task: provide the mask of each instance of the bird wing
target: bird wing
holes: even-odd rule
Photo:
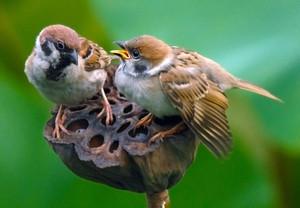
[[[85,69],[87,71],[92,71],[98,69],[103,69],[107,67],[110,63],[111,62],[111,58],[104,49],[95,43],[85,38],[81,37],[80,40],[80,50],[79,55],[84,59]]]
[[[231,136],[225,112],[228,106],[228,102],[226,97],[216,84],[209,80],[205,74],[194,68],[189,68],[177,66],[171,68],[171,69],[160,74],[160,81],[163,91],[169,98],[174,107],[178,109],[185,123],[197,136],[206,147],[215,154],[220,157],[228,153],[231,147]]]

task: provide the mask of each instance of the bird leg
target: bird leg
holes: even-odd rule
[[[63,126],[65,125],[63,125],[66,119],[66,117],[65,113],[63,113],[61,119],[61,123],[60,121],[59,127],[65,134],[70,135],[70,132]]]
[[[148,143],[150,143],[148,144],[154,143],[158,140],[162,141],[166,138],[178,133],[184,130],[185,128],[186,130],[186,127],[184,123],[184,122],[181,121],[181,122],[177,124],[173,127],[167,130],[163,131],[161,131],[155,134],[150,138]]]
[[[142,127],[147,126],[151,124],[154,118],[154,115],[150,113],[147,114],[147,115],[142,118],[142,119],[138,121],[134,127],[134,130],[140,127]]]
[[[65,133],[69,135],[70,134],[68,130],[63,126],[64,120],[65,122],[66,117],[64,113],[64,106],[62,105],[60,105],[57,113],[55,119],[55,126],[53,131],[52,134],[53,137],[56,138],[60,139],[61,137],[60,130],[61,130]]]
[[[97,115],[98,119],[105,111],[106,113],[106,125],[109,125],[113,120],[113,116],[111,106],[105,94],[103,87],[101,89],[101,94],[103,98],[102,104],[103,108],[101,112]]]

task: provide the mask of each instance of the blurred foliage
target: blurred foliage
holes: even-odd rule
[[[7,0],[0,3],[0,129],[2,133],[0,137],[0,207],[7,207],[141,207],[145,206],[144,196],[124,191],[116,190],[106,186],[83,180],[69,172],[42,138],[43,125],[49,116],[51,104],[40,96],[27,81],[23,72],[25,59],[31,52],[36,36],[44,26],[56,23],[66,24],[108,49],[112,49],[112,39],[127,39],[144,33],[156,35],[171,44],[198,51],[220,63],[231,72],[240,77],[265,87],[284,100],[284,104],[279,104],[255,95],[239,91],[228,92],[231,106],[228,113],[235,144],[232,154],[225,160],[219,161],[212,157],[204,148],[200,148],[197,159],[181,182],[171,190],[172,207],[228,207],[232,208],[251,207],[299,207],[300,181],[300,132],[298,126],[300,122],[300,111],[298,105],[300,101],[300,2],[296,0],[285,0],[221,1],[214,0],[191,1],[159,0],[147,1],[136,0],[130,1],[85,1],[81,0],[72,2],[63,0],[57,1]]]

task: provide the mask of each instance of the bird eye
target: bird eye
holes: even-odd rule
[[[140,53],[138,49],[134,48],[132,50],[132,55],[134,59],[139,59],[140,57]]]
[[[58,41],[56,44],[56,48],[60,50],[63,50],[65,47],[64,43],[62,41]]]

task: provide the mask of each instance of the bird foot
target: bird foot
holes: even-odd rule
[[[186,128],[184,123],[182,122],[179,123],[170,129],[163,131],[161,131],[155,134],[149,139],[148,143],[149,145],[153,143],[156,143],[156,141],[161,141],[161,142],[168,137],[173,136],[173,135],[178,133],[185,129]]]
[[[148,143],[149,145],[157,142],[158,141],[162,142],[167,136],[165,133],[166,132],[159,132],[155,134],[149,139]]]
[[[59,125],[55,124],[54,131],[53,129],[52,136],[53,138],[57,138],[60,139],[61,138],[60,133]]]
[[[55,119],[55,125],[54,129],[52,133],[52,137],[55,138],[56,138],[60,139],[61,137],[61,132],[59,131],[63,131],[65,134],[70,135],[70,132],[65,128],[63,124],[64,124],[66,117],[63,111],[64,110],[62,104],[59,108],[58,112]]]
[[[113,121],[113,115],[111,107],[109,103],[104,101],[102,103],[103,108],[101,112],[97,115],[97,118],[101,117],[104,112],[106,112],[106,118],[105,122],[107,126],[108,125],[112,123]]]
[[[153,114],[149,113],[145,116],[135,124],[134,129],[134,133],[136,129],[140,127],[144,127],[150,125],[152,122],[154,118]]]

